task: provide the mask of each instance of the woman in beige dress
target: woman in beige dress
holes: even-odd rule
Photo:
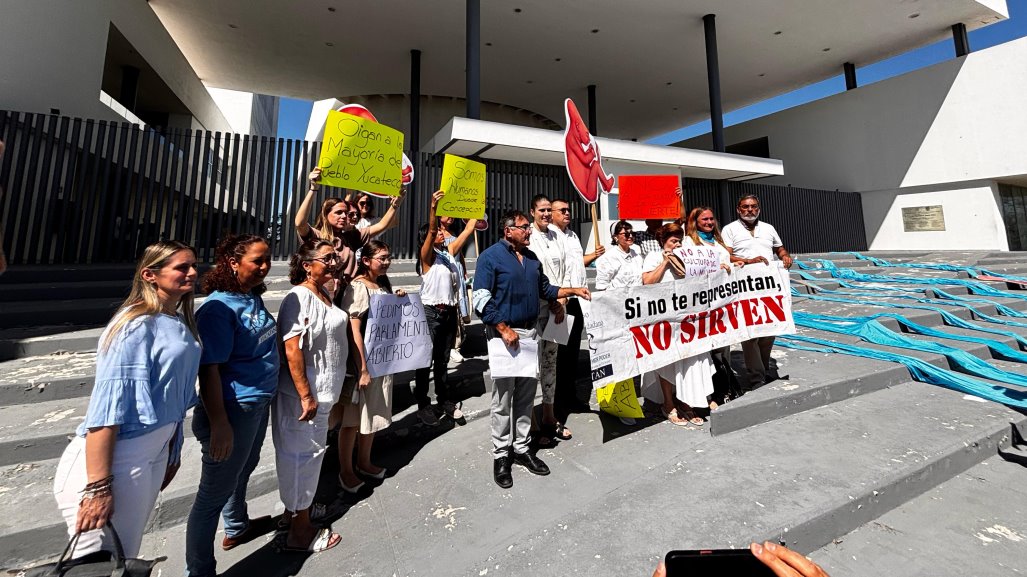
[[[366,361],[367,353],[363,337],[372,294],[391,294],[391,284],[386,276],[391,260],[389,245],[374,239],[363,247],[357,271],[342,301],[342,308],[349,313],[355,348],[354,376],[347,376],[341,395],[340,403],[344,405],[339,440],[340,484],[343,491],[356,494],[364,485],[361,476],[375,480],[384,479],[387,470],[371,463],[371,452],[374,434],[390,425],[392,416],[392,374],[371,379]],[[405,296],[405,291],[397,290],[397,296]],[[356,449],[356,467],[354,471],[354,449]]]

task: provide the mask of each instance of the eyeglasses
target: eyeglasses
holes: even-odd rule
[[[392,258],[391,255],[383,255],[381,256],[376,256],[371,259],[376,260],[382,263],[391,262]]]
[[[339,256],[335,253],[327,254],[320,257],[310,259],[310,261],[315,261],[320,262],[325,265],[329,266],[333,264],[337,264],[340,260]]]
[[[568,208],[560,208],[558,209],[553,209],[557,212],[563,213],[564,214],[568,214],[570,213],[570,209]]]
[[[528,224],[520,225],[511,225],[506,228],[512,228],[521,230],[522,232],[526,232],[530,230],[531,225],[529,222]]]
[[[357,211],[352,211],[345,213],[351,218],[359,218],[361,214]]]
[[[366,206],[369,204],[365,201],[360,201],[362,202],[357,202],[358,206]]]
[[[631,231],[622,231],[622,232],[618,234],[622,235],[626,239],[631,239],[634,237],[635,233]]]

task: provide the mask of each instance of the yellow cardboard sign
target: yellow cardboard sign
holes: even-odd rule
[[[601,410],[616,417],[637,418],[645,418],[638,400],[633,382],[630,378],[596,389],[596,395]]]
[[[441,199],[437,208],[437,215],[466,219],[483,219],[485,211],[486,169],[484,164],[453,155],[446,154],[445,156],[440,189],[445,192],[445,196]]]
[[[403,134],[395,129],[364,118],[336,111],[329,111],[318,165],[322,170],[321,182],[326,185],[366,191],[385,195],[399,196],[402,185]]]

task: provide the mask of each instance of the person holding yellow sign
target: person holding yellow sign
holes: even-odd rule
[[[309,189],[297,211],[294,222],[297,233],[302,241],[316,239],[331,242],[340,258],[339,271],[334,294],[334,301],[338,305],[357,268],[356,252],[373,237],[398,224],[396,217],[398,209],[402,203],[406,189],[402,189],[400,195],[392,199],[390,207],[379,222],[358,230],[355,226],[362,216],[357,207],[340,198],[334,197],[328,198],[323,201],[313,227],[308,224],[307,219],[316,193],[320,190],[321,168],[315,168],[309,175]]]

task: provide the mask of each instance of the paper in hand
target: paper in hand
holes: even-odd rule
[[[488,353],[491,377],[494,379],[498,378],[517,377],[538,378],[538,344],[535,340],[520,338],[516,349],[512,350],[508,348],[501,338],[493,338],[488,340]]]
[[[563,322],[558,324],[555,320],[555,316],[551,313],[541,335],[541,339],[564,345],[568,344],[575,317],[571,315],[565,315]]]

